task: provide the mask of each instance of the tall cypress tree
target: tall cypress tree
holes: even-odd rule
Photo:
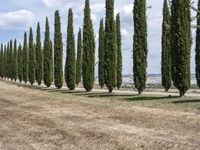
[[[24,39],[23,50],[23,80],[25,83],[26,84],[28,80],[28,55],[27,40],[27,35],[25,31],[24,35]]]
[[[7,47],[6,49],[6,44],[4,45],[3,56],[3,78],[7,79],[6,78],[6,53]]]
[[[197,21],[196,37],[196,50],[195,48],[196,54],[195,58],[196,62],[196,72],[197,84],[199,88],[200,86],[200,0],[198,2]]]
[[[6,45],[7,44],[3,45],[3,63],[2,66],[3,64],[2,69],[3,78],[7,77],[6,76]]]
[[[3,44],[1,44],[0,58],[0,77],[3,78]]]
[[[141,94],[145,88],[146,87],[147,73],[146,71],[147,67],[147,56],[148,52],[147,45],[147,31],[146,12],[146,0],[135,0],[134,3],[134,11],[133,9],[134,17],[133,16],[134,24],[134,31],[133,58],[133,63],[134,81],[135,87],[138,91],[139,94]]]
[[[169,9],[167,0],[164,0],[163,9],[163,15],[162,32],[162,62],[161,67],[162,81],[162,85],[165,89],[167,92],[170,89],[171,85],[171,64],[170,41],[170,27],[171,21]]]
[[[18,77],[18,63],[17,59],[18,61],[17,56],[17,43],[16,38],[14,42],[14,46],[13,59],[13,77],[14,81],[16,81]]]
[[[171,26],[171,37],[172,67],[172,75],[174,86],[179,90],[180,96],[184,96],[187,91],[190,87],[191,81],[190,66],[191,40],[191,27],[190,0],[184,0],[186,1],[178,0],[172,0],[172,8],[171,13],[172,11]]]
[[[99,50],[98,48],[99,54],[99,63],[98,74],[99,84],[101,87],[102,89],[105,83],[105,46],[104,48],[105,42],[105,35],[104,22],[102,18],[100,22],[99,33]]]
[[[67,36],[67,44],[66,53],[67,57],[66,55],[65,73],[65,80],[67,85],[70,90],[74,90],[75,89],[76,75],[76,70],[75,66],[76,68],[75,53],[75,42],[74,37],[73,20],[73,14],[72,9],[69,9],[68,15],[68,19]]]
[[[106,85],[109,90],[110,94],[116,85],[116,71],[117,73],[116,67],[117,63],[116,58],[117,53],[116,48],[116,37],[115,28],[114,11],[114,0],[106,0],[106,14],[105,31],[105,67],[105,81]]]
[[[82,73],[82,32],[80,27],[78,34],[77,50],[77,54],[76,67],[76,82],[77,86],[81,81]]]
[[[44,83],[47,87],[50,87],[52,83],[53,79],[53,53],[52,46],[50,38],[50,32],[48,18],[46,18],[45,33],[44,48],[44,56],[43,61],[44,61],[43,65],[44,69],[44,73],[43,77]]]
[[[21,83],[23,79],[23,59],[22,48],[21,43],[18,47],[18,53],[17,51],[18,55],[18,58],[17,56],[18,62],[18,78],[20,82]]]
[[[120,19],[120,15],[118,12],[116,19],[116,34],[117,50],[117,87],[119,90],[122,84],[122,57],[121,42],[121,26]]]
[[[34,47],[33,38],[32,28],[30,28],[29,41],[29,66],[28,73],[29,81],[31,84],[32,86],[35,81],[35,51]]]
[[[40,84],[41,86],[42,78],[42,55],[43,57],[42,53],[41,42],[40,25],[38,21],[37,28],[36,43],[35,47],[36,55],[36,61],[35,70],[36,76],[36,80],[39,86]]]
[[[84,17],[83,34],[83,60],[82,69],[83,85],[86,90],[88,92],[92,90],[94,82],[95,64],[95,42],[94,35],[93,26],[90,13],[90,5],[89,0],[86,0],[85,2]]]
[[[5,68],[6,79],[9,79],[9,77],[10,65],[9,67],[10,63],[9,65],[10,59],[8,58],[10,58],[9,54],[10,44],[8,41],[6,49],[6,53],[5,56],[6,54]]]
[[[55,25],[54,42],[54,81],[55,85],[57,88],[61,88],[63,85],[63,49],[62,38],[61,27],[59,11],[57,10],[55,13]]]
[[[13,42],[14,41],[10,40],[10,44],[9,47],[10,45],[9,50],[9,63],[8,61],[9,65],[9,77],[11,80],[12,82],[13,80]]]
[[[3,47],[2,52],[3,52],[2,55],[2,67],[1,65],[2,69],[2,80],[5,76],[5,45],[3,43]]]

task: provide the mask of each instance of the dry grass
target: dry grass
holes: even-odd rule
[[[104,150],[109,149],[113,150],[138,149],[172,149],[176,150],[181,149],[199,149],[200,145],[200,117],[198,109],[199,105],[198,98],[172,98],[153,96],[144,96],[122,95],[118,94],[114,96],[107,95],[106,93],[92,92],[94,93],[85,93],[81,90],[77,92],[73,93],[64,90],[58,91],[41,88],[36,90],[28,88],[20,87],[0,81],[0,149],[10,150],[11,149],[35,149],[50,150],[61,149],[74,150],[85,149],[89,150],[100,149]],[[189,100],[191,102],[182,102]]]

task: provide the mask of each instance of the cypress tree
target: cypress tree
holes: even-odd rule
[[[162,85],[165,89],[167,92],[170,89],[171,85],[171,65],[170,44],[170,25],[171,21],[169,9],[168,5],[167,0],[164,0],[163,9],[163,15],[162,32],[162,62],[161,67],[162,81]]]
[[[6,77],[9,81],[10,75],[9,77],[10,67],[10,54],[9,56],[10,52],[10,42],[7,42],[6,56]]]
[[[75,42],[74,37],[73,20],[73,14],[72,9],[69,9],[68,15],[68,19],[67,36],[67,44],[66,53],[67,57],[66,55],[65,73],[65,80],[67,85],[70,90],[74,90],[75,89],[76,77],[76,70],[75,66],[76,68],[75,53]]]
[[[54,42],[54,82],[56,87],[60,89],[63,85],[63,61],[62,63],[63,59],[63,49],[62,38],[61,27],[60,20],[59,11],[56,11],[55,14],[55,25]]]
[[[99,54],[99,63],[98,74],[99,84],[101,87],[102,89],[105,83],[105,48],[104,50],[105,46],[104,48],[105,40],[105,35],[104,22],[102,18],[100,22],[99,33],[99,50],[98,48]]]
[[[37,28],[36,43],[35,47],[36,55],[36,61],[35,70],[36,76],[36,80],[39,86],[40,84],[41,86],[42,78],[42,54],[41,41],[40,26],[39,22],[38,21]]]
[[[90,5],[89,0],[86,0],[85,2],[84,17],[83,34],[83,60],[82,69],[83,85],[86,90],[88,92],[92,90],[94,82],[95,64],[95,42],[94,35],[93,26],[90,13]]]
[[[117,50],[117,87],[119,90],[122,84],[122,57],[121,42],[121,26],[120,19],[120,15],[118,12],[116,19],[116,34]]]
[[[53,79],[53,61],[52,63],[53,59],[52,44],[50,38],[50,32],[48,18],[46,18],[45,33],[44,48],[44,59],[43,57],[44,64],[43,62],[44,69],[44,73],[43,77],[44,83],[47,87],[50,87],[52,83]]]
[[[9,59],[8,57],[9,61],[8,63],[9,65],[9,77],[11,80],[12,82],[13,80],[13,42],[14,41],[10,40],[10,44],[9,47],[10,45],[9,50]]]
[[[190,0],[184,0],[186,1],[178,0],[172,0],[172,5],[171,32],[171,37],[172,67],[172,75],[174,86],[179,90],[180,96],[184,96],[187,91],[190,87],[191,82],[190,65],[191,40],[191,23],[190,4]]]
[[[196,37],[196,50],[195,48],[196,53],[195,57],[196,63],[196,72],[197,84],[199,88],[200,86],[200,1],[198,1],[197,17],[197,22]]]
[[[21,83],[23,79],[23,59],[22,48],[21,43],[18,47],[18,53],[17,51],[18,55],[18,59],[17,57],[18,61],[18,78],[20,82]]]
[[[110,94],[116,85],[116,71],[117,73],[116,67],[117,63],[116,58],[116,37],[115,28],[114,11],[114,0],[106,0],[106,14],[105,31],[105,67],[105,81],[106,85],[109,90]]]
[[[2,69],[3,78],[6,78],[6,45],[4,45],[3,48],[3,63],[2,66],[3,64]]]
[[[134,11],[133,9],[134,17],[134,31],[133,58],[133,63],[134,81],[135,87],[138,91],[139,94],[141,94],[145,88],[146,87],[147,73],[146,71],[147,67],[147,56],[148,52],[147,45],[147,31],[146,12],[146,0],[135,0],[134,3]]]
[[[8,45],[10,45],[8,41],[6,48],[6,51],[5,56],[6,57],[5,64],[5,75],[6,79],[9,79],[9,68],[10,70],[9,65],[9,60],[10,62],[9,58],[10,58],[9,54],[9,50],[10,46]]]
[[[1,53],[2,57],[1,55],[2,59],[2,60],[1,64],[2,62],[1,67],[2,79],[4,78],[5,72],[4,74],[5,70],[4,71],[5,63],[5,46],[6,45],[2,44],[1,51],[2,55]]]
[[[77,50],[77,54],[76,67],[76,82],[77,86],[81,81],[82,73],[82,32],[80,27],[78,34]]]
[[[18,61],[17,56],[17,43],[16,38],[14,42],[14,46],[13,59],[13,77],[14,81],[16,81],[18,77],[18,63],[17,59]]]
[[[35,81],[35,51],[34,47],[33,38],[32,28],[30,28],[29,41],[29,66],[28,73],[29,81],[31,84],[32,86]]]
[[[24,35],[24,39],[23,50],[23,80],[25,83],[26,84],[28,80],[28,55],[27,40],[27,35],[25,31]]]
[[[1,48],[0,57],[0,77],[3,78],[3,44],[1,44]]]

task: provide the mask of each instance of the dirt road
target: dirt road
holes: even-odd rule
[[[192,149],[196,150],[200,149],[200,115],[186,112],[147,108],[135,106],[129,102],[123,101],[111,100],[100,98],[91,99],[86,97],[76,96],[54,92],[43,91],[20,87],[0,81],[0,149],[5,150],[24,150],[28,149],[47,150],[60,150],[64,149],[69,150],[116,150],[137,149],[141,150],[146,149],[158,150],[163,149],[185,150]]]

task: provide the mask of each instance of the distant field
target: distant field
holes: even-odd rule
[[[78,150],[92,150],[96,149],[109,150],[128,150],[137,149],[141,150],[169,149],[179,150],[186,149],[199,149],[200,145],[200,103],[199,90],[192,90],[188,93],[188,97],[178,98],[175,89],[168,93],[163,92],[160,88],[153,92],[149,89],[141,96],[137,96],[135,91],[129,90],[116,91],[112,94],[108,94],[106,89],[94,89],[92,93],[87,93],[80,87],[73,91],[69,91],[65,88],[58,90],[53,87],[49,88],[32,86],[26,86],[19,84],[13,84],[4,81],[0,81],[0,149],[6,150],[15,149],[32,149],[53,150],[57,149]]]

